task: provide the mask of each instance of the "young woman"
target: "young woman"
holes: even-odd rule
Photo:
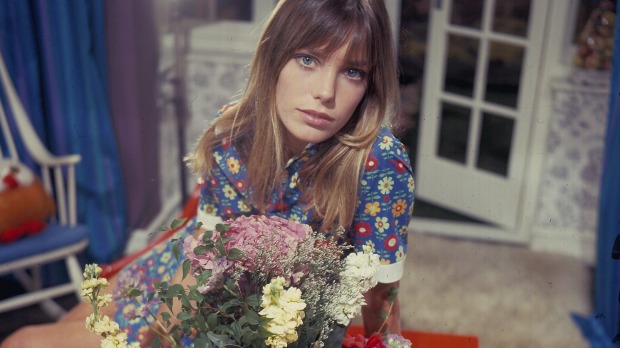
[[[368,334],[382,330],[400,332],[398,298],[391,307],[387,296],[402,276],[407,243],[407,229],[413,205],[414,183],[407,155],[402,145],[392,134],[389,128],[391,118],[398,112],[399,100],[396,68],[388,15],[382,0],[281,0],[265,26],[252,64],[246,91],[238,102],[225,107],[200,139],[188,162],[192,168],[204,181],[197,219],[209,227],[219,220],[246,214],[268,214],[298,220],[326,233],[340,227],[345,228],[348,241],[357,247],[369,244],[380,257],[379,284],[368,292],[363,313],[364,327]],[[84,347],[86,342],[98,342],[98,337],[83,329],[84,319],[89,311],[80,306],[58,323],[20,330],[3,344],[1,348],[37,346]],[[113,282],[140,284],[149,288],[153,280],[173,276],[179,265],[170,254],[170,243],[164,243],[121,272]],[[139,305],[129,300],[119,300],[110,310],[132,340],[144,341],[150,329],[141,319],[126,320],[124,314],[137,310]],[[383,326],[382,311],[389,311],[387,325]]]

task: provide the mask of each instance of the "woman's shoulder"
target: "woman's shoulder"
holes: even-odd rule
[[[391,129],[385,126],[382,126],[378,134],[376,139],[371,148],[370,156],[379,157],[391,160],[401,160],[409,164],[409,158],[406,147],[398,137],[394,135]]]

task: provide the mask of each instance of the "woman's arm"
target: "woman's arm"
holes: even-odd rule
[[[362,314],[365,334],[368,336],[376,332],[387,333],[395,333],[400,334],[401,329],[400,322],[400,313],[398,297],[393,295],[393,291],[397,291],[399,286],[399,281],[391,283],[379,283],[365,294],[366,305],[362,307]]]

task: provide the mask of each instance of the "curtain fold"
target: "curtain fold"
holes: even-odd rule
[[[89,259],[100,263],[112,261],[122,254],[127,234],[123,185],[116,141],[111,122],[108,101],[107,63],[105,42],[105,0],[75,0],[57,1],[35,0],[0,0],[0,49],[5,58],[11,78],[38,134],[54,154],[80,153],[83,158],[76,170],[78,209],[78,221],[88,225],[90,232]]]
[[[109,98],[112,122],[120,151],[121,166],[126,187],[127,225],[129,230],[146,227],[158,213],[161,205],[160,190],[159,137],[160,117],[157,105],[159,48],[157,29],[155,25],[154,7],[156,3],[151,0],[106,0],[105,30],[106,34],[110,89]]]

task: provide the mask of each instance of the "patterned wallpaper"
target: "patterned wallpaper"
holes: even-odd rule
[[[539,193],[538,210],[536,224],[541,227],[596,235],[598,212],[599,190],[609,96],[606,88],[578,88],[565,84],[556,84],[554,88],[553,109],[548,139],[542,183]]]

